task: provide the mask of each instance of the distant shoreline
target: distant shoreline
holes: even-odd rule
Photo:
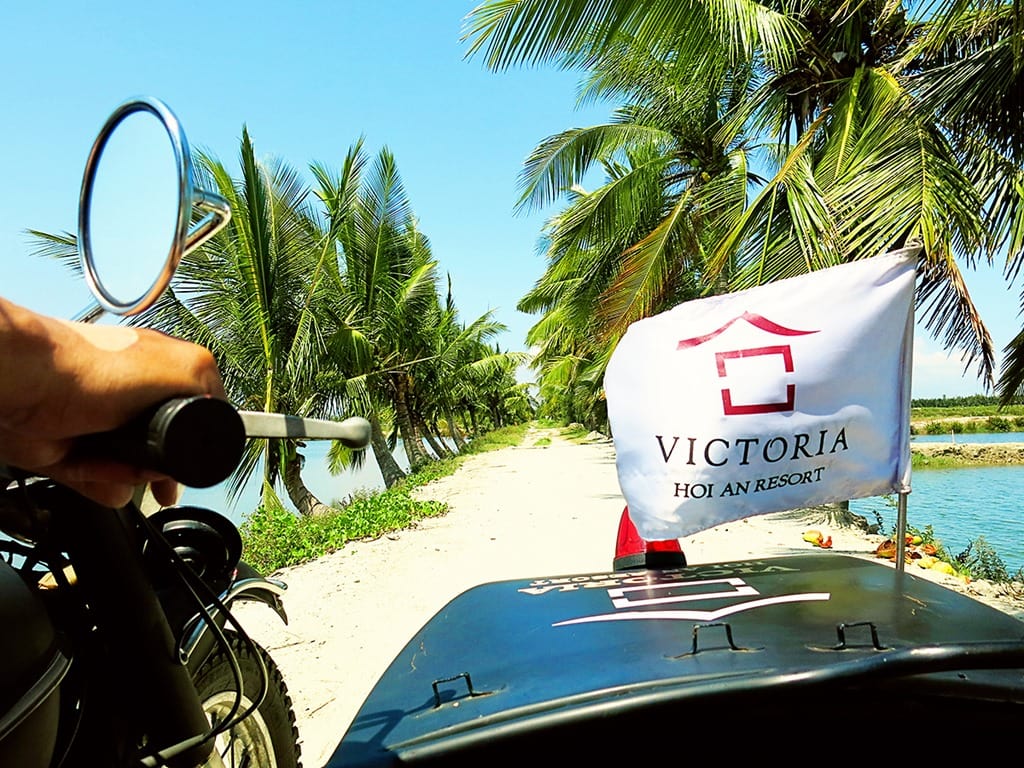
[[[916,455],[925,466],[932,459],[946,463],[968,465],[1007,465],[1024,464],[1024,443],[964,443],[942,442],[911,442],[911,455]]]

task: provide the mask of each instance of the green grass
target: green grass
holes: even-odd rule
[[[1020,416],[1010,417],[994,416],[976,418],[969,421],[931,421],[922,427],[918,426],[912,427],[912,434],[946,435],[952,433],[962,434],[969,433],[992,433],[1018,431],[1024,429],[1024,417]]]
[[[915,407],[911,409],[911,434],[943,435],[973,433],[994,433],[1024,430],[1024,405],[1011,405],[1001,409],[994,405],[973,405],[950,407]]]
[[[932,419],[955,418],[1000,416],[1004,418],[1014,416],[1024,416],[1024,405],[1012,405],[1001,408],[995,405],[976,405],[974,406],[940,407],[912,407],[911,412],[911,419]]]
[[[976,465],[964,461],[954,456],[928,456],[918,453],[911,452],[912,470],[945,469],[961,468]]]
[[[413,489],[455,472],[468,456],[521,444],[529,425],[523,424],[494,430],[473,440],[459,456],[433,462],[389,489],[381,492],[358,494],[343,508],[334,513],[315,517],[300,517],[276,502],[268,502],[249,515],[240,527],[243,543],[243,559],[263,574],[312,560],[342,548],[350,541],[376,538],[386,533],[414,526],[417,520],[442,515],[448,510],[443,502],[415,500],[410,494]]]
[[[571,441],[581,441],[590,433],[587,429],[581,425],[577,425],[571,426],[565,426],[560,429],[560,434],[567,439]]]

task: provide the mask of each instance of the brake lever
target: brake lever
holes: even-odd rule
[[[291,415],[253,411],[238,411],[248,438],[292,438],[333,439],[352,449],[363,449],[370,443],[370,425],[367,420],[359,417],[351,417],[341,422],[301,417]]]

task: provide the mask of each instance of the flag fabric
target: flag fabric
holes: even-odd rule
[[[764,513],[869,496],[910,491],[909,414],[915,272],[918,249],[914,248],[848,263],[743,291],[692,301],[631,325],[612,355],[604,381],[620,484],[636,527],[643,538],[658,540],[684,536],[722,523]]]

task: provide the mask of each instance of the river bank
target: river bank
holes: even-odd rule
[[[418,495],[447,502],[450,509],[443,517],[427,519],[414,528],[370,541],[355,542],[328,556],[276,574],[290,585],[284,600],[291,622],[286,626],[262,605],[240,605],[238,613],[244,625],[280,665],[295,704],[306,768],[317,768],[325,763],[375,681],[405,643],[426,620],[457,594],[479,583],[535,575],[550,576],[605,572],[611,565],[618,520],[625,503],[618,487],[613,446],[605,439],[578,445],[567,441],[555,430],[531,430],[522,446],[471,456],[456,473],[416,491]],[[681,541],[691,563],[723,562],[817,551],[802,535],[810,527],[832,537],[832,552],[870,558],[881,537],[826,525],[819,512],[809,511],[760,516],[706,530]],[[954,577],[913,568],[914,576],[932,579],[1024,619],[1024,593],[981,583],[967,584]]]
[[[942,461],[947,464],[958,464],[975,466],[990,465],[1024,464],[1024,443],[965,443],[943,442],[911,442],[911,453],[920,457],[920,464],[926,467],[931,460]]]

